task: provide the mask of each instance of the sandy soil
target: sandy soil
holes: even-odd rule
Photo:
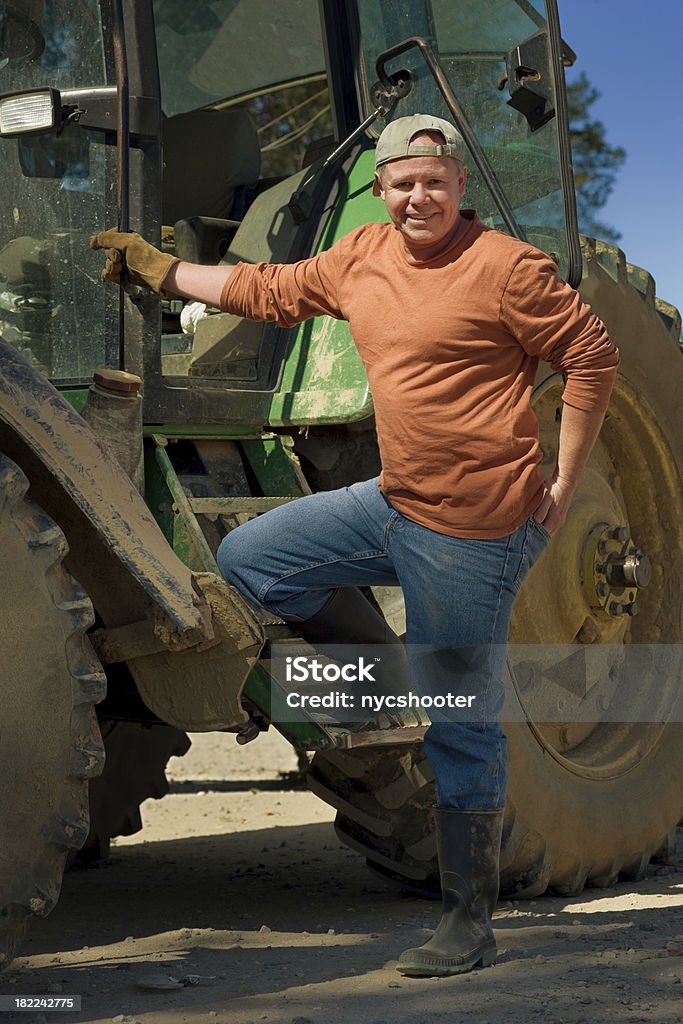
[[[438,906],[400,893],[368,872],[361,858],[340,845],[332,828],[333,811],[303,789],[288,788],[281,775],[296,766],[291,750],[275,733],[239,749],[231,736],[197,735],[189,755],[170,764],[171,795],[144,805],[144,832],[117,842],[108,864],[69,872],[57,910],[33,928],[23,956],[0,981],[2,994],[83,995],[82,1012],[49,1014],[50,1021],[128,1024],[348,1024],[429,1024],[441,1021],[524,1024],[531,1022],[683,1022],[683,849],[674,864],[660,869],[646,881],[564,898],[499,904],[494,922],[500,953],[497,967],[452,979],[404,979],[393,970],[400,949],[424,941],[436,918]],[[200,983],[163,991],[155,986],[169,978],[178,978],[200,975]],[[0,1015],[0,1021],[45,1022],[49,1016],[32,1012]]]

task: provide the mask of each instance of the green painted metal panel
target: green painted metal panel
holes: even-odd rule
[[[161,436],[176,439],[191,439],[195,438],[208,439],[225,439],[257,438],[261,437],[261,431],[240,426],[215,424],[182,424],[178,425],[168,424],[157,425],[149,424],[144,427],[144,433],[146,437]],[[226,402],[230,401],[230,397],[226,396]]]
[[[155,456],[156,444],[150,440],[146,440],[144,445],[145,499],[149,509],[170,545],[173,546],[173,531],[175,515],[173,511],[172,497],[166,481],[166,476]]]
[[[300,496],[310,491],[301,471],[298,461],[293,452],[293,440],[287,435],[273,435],[254,440],[247,440],[242,443],[242,450],[264,495],[285,496]]]
[[[360,153],[348,175],[344,187],[340,192],[322,238],[320,250],[328,248],[336,241],[356,228],[368,223],[386,223],[390,220],[383,201],[371,193],[374,177],[374,149],[366,149]]]
[[[62,396],[77,412],[81,413],[86,401],[88,392],[88,388],[70,388],[66,389],[59,389]]]
[[[146,480],[153,489],[153,497],[158,509],[151,508],[153,512],[160,515],[163,523],[162,527],[179,558],[191,569],[199,572],[206,571],[218,573],[218,569],[212,552],[204,536],[186,495],[165,449],[165,438],[155,439],[152,460],[158,469],[155,473],[151,464],[146,465]]]
[[[285,363],[279,391],[272,398],[269,419],[271,425],[339,423],[365,419],[373,414],[373,405],[364,368],[353,341],[346,322],[325,316],[315,318],[300,325],[296,330],[292,347]],[[369,222],[385,222],[388,218],[383,202],[372,194],[374,166],[374,150],[365,150],[359,155],[343,183],[321,240],[320,251],[329,248],[335,241],[355,228]]]
[[[274,727],[298,749],[321,749],[335,746],[334,742],[324,729],[311,722],[300,721],[296,722],[279,723]],[[271,711],[271,695],[273,682],[270,674],[265,665],[259,663],[253,668],[248,677],[243,690],[244,696],[251,701],[269,718]]]

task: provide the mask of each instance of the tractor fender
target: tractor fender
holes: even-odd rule
[[[72,553],[71,562],[80,563],[77,552],[84,543],[76,526],[78,520],[73,505],[128,574],[173,623],[180,637],[191,643],[207,638],[207,624],[192,584],[192,573],[174,553],[141,496],[114,457],[81,417],[49,382],[14,348],[0,339],[0,422],[14,434],[18,445],[27,449],[28,459],[19,457],[10,444],[1,446],[27,472],[23,463],[27,462],[33,492],[40,492],[40,503],[65,531]],[[98,610],[108,602],[97,601],[97,584],[93,590],[86,585],[86,589]],[[77,563],[75,574],[79,577],[90,574]],[[46,501],[44,495],[45,490],[58,496]],[[30,472],[37,461],[42,472]],[[131,622],[129,615],[124,615],[121,622]]]
[[[68,568],[85,588],[105,628],[114,636],[124,634],[120,660],[126,660],[147,705],[163,720],[180,728],[225,728],[245,719],[238,702],[242,684],[263,643],[263,632],[243,600],[217,576],[193,573],[175,554],[136,488],[108,449],[56,389],[17,350],[0,339],[0,449],[21,467],[31,483],[31,495],[62,529],[69,543]],[[151,643],[139,644],[139,625],[150,622]],[[125,626],[138,642],[126,655]],[[198,703],[192,693],[195,674],[198,687],[203,678],[202,700]],[[207,681],[209,662],[213,681]]]

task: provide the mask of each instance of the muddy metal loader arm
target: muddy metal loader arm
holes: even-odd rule
[[[0,339],[0,451],[10,456],[30,479],[32,495],[63,530],[69,542],[69,567],[86,589],[104,626],[92,637],[103,663],[126,662],[147,706],[164,721],[184,728],[217,729],[233,727],[246,719],[238,701],[242,686],[264,643],[263,631],[240,596],[212,573],[193,573],[175,554],[130,479],[85,422],[50,383],[12,347]]]

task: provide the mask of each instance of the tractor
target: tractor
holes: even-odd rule
[[[0,674],[0,770],[5,796],[0,814],[0,965],[11,963],[30,918],[52,910],[68,860],[105,856],[111,838],[140,828],[140,802],[164,793],[166,761],[188,750],[187,732],[221,730],[228,744],[255,741],[271,726],[308,757],[311,789],[337,809],[337,834],[384,876],[425,891],[437,884],[435,843],[429,816],[434,781],[421,744],[426,720],[411,711],[369,730],[311,714],[286,722],[273,715],[273,651],[303,644],[289,625],[250,606],[218,574],[214,552],[236,525],[298,496],[367,479],[379,471],[371,392],[346,324],[323,316],[288,330],[100,280],[101,257],[88,248],[89,236],[115,224],[195,263],[288,262],[315,254],[358,225],[387,217],[372,191],[374,143],[389,119],[422,111],[449,118],[467,141],[468,201],[484,222],[545,250],[606,324],[622,356],[610,410],[566,523],[530,575],[516,602],[506,676],[511,776],[503,839],[501,893],[527,897],[550,890],[565,894],[643,875],[652,859],[666,857],[683,808],[683,737],[678,716],[683,573],[683,440],[676,424],[683,378],[679,313],[655,296],[654,280],[612,245],[578,235],[564,74],[575,55],[562,37],[556,0],[215,0],[210,4],[162,0],[0,0],[0,395],[0,544],[3,662]],[[563,380],[540,363],[533,398],[549,472],[555,463]],[[401,591],[378,587],[367,594],[398,634],[405,628]]]

